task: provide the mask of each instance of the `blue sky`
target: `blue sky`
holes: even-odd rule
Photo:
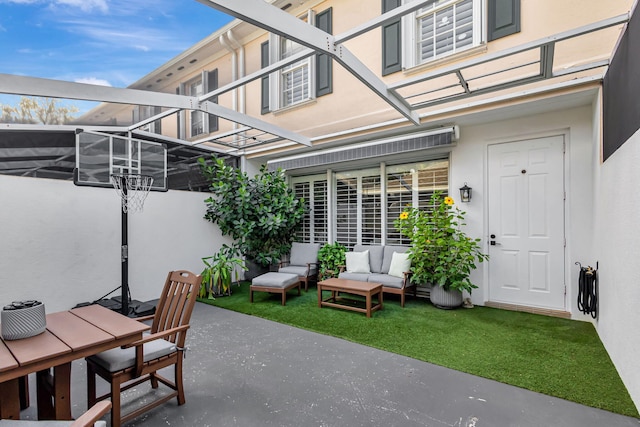
[[[194,0],[0,0],[0,73],[48,78],[60,80],[126,87],[169,60],[229,22],[232,18]]]

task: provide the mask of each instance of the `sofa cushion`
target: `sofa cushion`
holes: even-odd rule
[[[410,248],[407,246],[399,246],[389,245],[384,247],[384,255],[382,264],[380,270],[376,271],[377,272],[388,274],[391,263],[392,257],[394,252],[403,253],[407,252]]]
[[[357,273],[343,272],[339,274],[339,278],[342,279],[352,280],[359,281],[367,282],[368,276],[371,274],[363,273]]]
[[[368,282],[379,283],[386,287],[398,288],[399,289],[403,287],[404,279],[396,277],[385,274],[372,273],[368,275]]]
[[[293,242],[292,245],[290,255],[290,265],[302,266],[306,266],[307,263],[316,263],[318,260],[318,253],[320,249],[320,244],[306,243]]]
[[[366,250],[361,252],[347,252],[345,255],[347,272],[354,273],[370,273],[369,251]]]
[[[382,273],[383,253],[383,247],[378,245],[355,245],[353,251],[356,252],[362,252],[368,249],[369,253],[369,257],[370,271],[373,273]]]
[[[409,272],[411,265],[411,261],[408,253],[404,253],[394,252],[392,256],[391,265],[390,265],[388,274],[392,276],[397,277],[404,278],[404,273]]]
[[[283,267],[279,268],[278,272],[281,273],[295,274],[299,276],[303,276],[303,277],[307,275],[307,267],[305,266],[290,265]],[[317,270],[315,265],[311,265],[309,269],[309,276],[315,275]]]

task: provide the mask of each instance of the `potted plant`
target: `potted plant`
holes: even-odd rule
[[[318,253],[318,261],[320,265],[319,272],[319,280],[322,280],[333,277],[337,277],[339,272],[340,267],[345,265],[345,254],[347,250],[345,246],[340,243],[336,242],[331,244],[326,244],[322,246]]]
[[[246,270],[243,260],[237,257],[235,248],[230,247],[225,244],[223,244],[220,250],[212,256],[202,258],[205,267],[201,274],[202,278],[202,282],[199,297],[204,298],[206,294],[209,299],[215,299],[215,296],[231,295],[232,274],[237,273],[237,268]]]
[[[211,183],[210,191],[214,194],[204,201],[207,207],[205,219],[217,224],[223,235],[228,235],[233,238],[240,254],[246,258],[247,264],[255,263],[267,271],[271,265],[277,264],[283,256],[289,252],[296,233],[302,223],[306,210],[304,199],[298,199],[288,185],[283,170],[268,171],[264,164],[259,174],[252,178],[214,156],[209,163],[203,158],[199,159],[202,172]],[[255,272],[246,278],[251,279],[261,272]]]
[[[463,230],[465,213],[455,206],[452,197],[442,197],[442,193],[437,192],[432,195],[430,202],[431,211],[421,210],[414,208],[404,211],[395,222],[396,228],[411,240],[410,258],[412,263],[412,281],[419,284],[429,283],[433,285],[430,297],[435,306],[442,308],[452,308],[462,305],[462,291],[472,292],[477,286],[471,282],[469,276],[472,270],[476,268],[476,262],[480,263],[488,259],[488,255],[481,253],[480,239],[471,239]]]

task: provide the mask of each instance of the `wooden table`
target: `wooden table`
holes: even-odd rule
[[[128,344],[142,338],[142,332],[149,329],[149,326],[98,305],[92,305],[46,315],[47,328],[44,333],[25,339],[6,341],[0,341],[0,418],[19,419],[20,411],[19,390],[19,380],[30,373],[37,372],[37,399],[39,419],[71,420],[70,384],[71,362],[113,348]]]
[[[383,307],[383,298],[382,285],[378,283],[365,282],[345,279],[333,278],[317,282],[318,298],[318,307],[327,306],[365,313],[369,319],[373,311],[381,310]],[[348,305],[355,300],[339,296],[339,293],[344,293],[361,296],[365,296],[365,306],[364,308],[353,305]],[[322,295],[322,291],[331,291],[331,296],[323,300]],[[377,304],[372,305],[372,298],[377,295]]]

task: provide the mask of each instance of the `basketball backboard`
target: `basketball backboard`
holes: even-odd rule
[[[77,131],[76,136],[76,168],[74,174],[74,183],[77,185],[114,188],[111,182],[111,174],[133,174],[148,175],[153,177],[152,191],[167,191],[168,187],[167,178],[167,149],[163,144],[99,132],[85,131]]]

